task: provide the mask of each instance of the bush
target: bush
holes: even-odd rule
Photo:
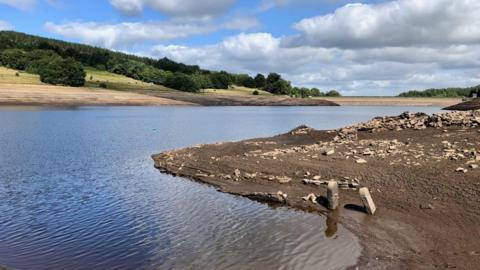
[[[39,70],[39,73],[41,81],[47,83],[57,85],[61,85],[74,86],[76,87],[85,85],[85,78],[86,74],[81,64],[77,62],[71,58],[63,59],[53,58],[48,64]]]
[[[108,88],[106,83],[105,82],[101,82],[99,85],[100,89],[101,88],[107,89]]]
[[[259,95],[259,92],[260,91],[256,90],[251,93],[254,95]]]

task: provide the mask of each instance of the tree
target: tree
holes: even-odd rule
[[[27,57],[27,55],[25,51],[20,49],[8,49],[1,52],[0,57],[0,63],[3,65],[13,69],[23,70],[25,69],[28,62],[26,55]]]
[[[228,89],[229,85],[233,82],[233,78],[226,72],[224,71],[220,71],[222,72],[214,72],[210,74],[210,79],[212,83],[212,88],[217,89]]]
[[[267,76],[266,83],[267,84],[271,84],[275,83],[280,80],[282,79],[280,74],[275,73],[271,73]]]
[[[39,71],[41,81],[47,83],[57,85],[79,86],[83,86],[85,83],[85,78],[86,74],[81,64],[77,62],[71,58],[64,59],[58,58],[52,58],[52,60],[42,68]]]
[[[247,74],[239,74],[238,76],[237,74],[236,83],[237,85],[246,87],[251,88],[255,88],[256,86],[256,84],[254,78],[253,78]]]
[[[340,97],[341,95],[338,91],[334,90],[330,90],[330,91],[326,93],[326,96],[331,97]]]
[[[178,72],[177,72],[168,76],[165,82],[165,86],[178,90],[182,91],[193,92],[198,92],[200,89],[199,85],[198,85],[192,77],[186,74]]]
[[[289,95],[291,91],[291,87],[290,82],[281,79],[273,83],[267,83],[265,90],[273,94],[280,95]]]
[[[257,74],[254,79],[255,83],[255,87],[261,89],[263,89],[264,88],[266,83],[266,79],[264,75],[260,74]]]

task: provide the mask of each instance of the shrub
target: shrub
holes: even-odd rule
[[[259,92],[260,91],[256,90],[251,93],[254,95],[259,95]]]
[[[100,89],[101,88],[107,89],[108,88],[106,83],[105,82],[101,82],[99,85]]]
[[[61,85],[74,86],[76,87],[85,85],[85,78],[86,74],[81,64],[80,64],[71,58],[63,59],[53,58],[48,64],[39,70],[39,73],[41,81],[47,83],[57,85]]]

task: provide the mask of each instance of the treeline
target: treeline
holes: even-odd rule
[[[480,85],[472,87],[464,88],[448,88],[434,89],[420,90],[422,91],[417,90],[413,90],[405,92],[398,95],[401,97],[471,97],[475,93],[480,94]]]
[[[301,97],[316,96],[335,96],[340,94],[336,91],[331,91],[324,93],[315,88],[311,89],[292,87],[291,83],[285,80],[278,73],[271,73],[266,77],[262,74],[252,77],[246,74],[234,74],[223,71],[214,71],[204,70],[196,65],[188,65],[173,61],[167,58],[157,59],[136,56],[91,46],[28,35],[11,31],[0,31],[0,65],[40,75],[41,80],[46,83],[76,86],[83,86],[85,82],[85,67],[89,67],[110,72],[146,82],[165,86],[182,91],[197,92],[202,89],[227,89],[232,85],[236,85],[265,90],[273,94]]]

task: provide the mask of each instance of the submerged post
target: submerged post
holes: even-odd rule
[[[373,215],[376,211],[376,207],[371,196],[368,188],[364,187],[359,190],[360,196],[366,209],[368,213],[368,214]]]
[[[335,210],[338,206],[339,202],[338,183],[335,181],[329,181],[327,188],[327,192],[328,208],[331,210]]]

